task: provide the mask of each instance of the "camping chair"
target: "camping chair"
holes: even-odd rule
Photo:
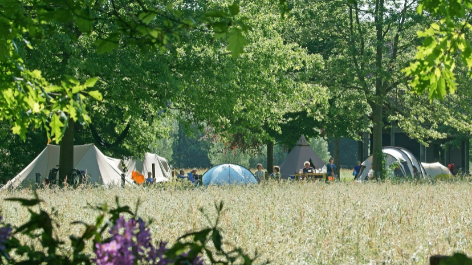
[[[188,179],[193,183],[195,183],[196,180],[194,178],[192,173],[188,173]]]

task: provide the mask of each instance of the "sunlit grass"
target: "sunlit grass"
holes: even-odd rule
[[[198,209],[202,207],[213,217],[215,213],[213,203],[224,201],[226,210],[220,223],[224,238],[228,243],[239,246],[252,254],[257,249],[262,255],[259,261],[268,260],[277,264],[365,264],[369,263],[426,264],[429,256],[435,254],[449,254],[456,251],[472,254],[472,185],[467,181],[451,182],[438,182],[434,184],[417,184],[409,182],[399,184],[385,183],[358,183],[350,181],[338,183],[311,182],[305,183],[266,183],[262,185],[176,189],[172,185],[141,188],[88,188],[73,190],[39,190],[39,196],[45,200],[44,207],[51,211],[54,207],[58,212],[59,234],[66,241],[69,235],[81,232],[82,226],[70,225],[71,221],[80,220],[92,223],[96,214],[93,210],[86,208],[87,204],[114,203],[116,195],[120,198],[120,203],[134,206],[139,198],[141,202],[138,213],[146,220],[154,219],[151,229],[154,238],[173,241],[183,233],[205,227],[208,223]],[[19,225],[28,219],[28,212],[14,203],[2,200],[8,197],[31,197],[31,190],[17,190],[10,192],[0,192],[0,208],[6,222]]]

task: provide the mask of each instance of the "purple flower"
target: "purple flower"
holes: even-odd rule
[[[5,244],[11,236],[12,229],[9,225],[5,225],[7,226],[0,228],[0,251],[4,252],[6,251],[6,247]],[[2,219],[3,219],[1,215],[0,217],[0,223]]]
[[[174,261],[164,257],[167,250],[167,242],[159,242],[156,248],[152,243],[152,238],[148,228],[142,219],[131,219],[127,221],[121,216],[116,222],[109,232],[111,236],[105,243],[96,243],[95,248],[96,257],[93,261],[98,265],[132,265],[136,260],[146,264],[152,264],[161,265],[174,264]],[[191,263],[197,265],[203,265],[203,259],[197,256]],[[189,253],[183,253],[181,257],[186,258]]]

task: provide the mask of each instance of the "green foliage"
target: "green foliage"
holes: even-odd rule
[[[29,65],[24,65],[24,57],[19,55],[17,42],[24,42],[27,49],[32,49],[43,40],[58,32],[71,36],[69,43],[74,47],[64,52],[60,62],[67,63],[73,50],[80,49],[77,45],[84,39],[88,39],[87,45],[91,45],[99,53],[109,52],[127,45],[137,46],[141,51],[159,52],[174,51],[181,39],[193,30],[201,30],[202,25],[213,31],[214,36],[228,42],[227,46],[235,58],[242,53],[247,42],[243,34],[251,30],[243,17],[239,18],[239,6],[236,2],[229,6],[228,11],[220,6],[211,7],[202,5],[200,10],[191,12],[180,5],[169,4],[164,8],[158,7],[149,2],[139,1],[121,1],[105,2],[40,0],[42,1],[8,1],[2,4],[0,23],[1,32],[0,47],[0,65],[2,72],[0,83],[1,120],[11,121],[13,133],[18,134],[23,138],[28,127],[49,126],[47,131],[56,142],[60,141],[64,129],[65,119],[69,117],[81,123],[90,121],[83,105],[84,95],[102,101],[102,94],[97,90],[85,91],[85,88],[93,87],[98,78],[85,79],[85,85],[81,85],[72,77],[66,77],[63,69],[51,79],[43,78],[40,71],[29,71]],[[54,115],[62,115],[60,120]],[[39,69],[48,70],[44,66]]]
[[[210,161],[213,166],[227,163],[240,165],[247,168],[251,167],[250,163],[250,159],[251,155],[248,153],[241,150],[231,148],[227,148],[224,143],[220,142],[213,142],[210,147],[210,149],[208,153],[208,157]]]
[[[247,149],[257,150],[269,140],[284,135],[281,127],[290,123],[291,118],[285,114],[305,112],[311,121],[322,118],[317,115],[327,100],[325,88],[310,79],[313,74],[323,67],[323,62],[320,56],[307,54],[306,50],[292,42],[285,42],[277,29],[276,22],[281,12],[268,1],[259,2],[256,6],[252,1],[240,2],[241,9],[240,16],[247,15],[247,24],[253,29],[246,34],[247,45],[240,59],[236,61],[222,53],[222,49],[216,46],[214,50],[199,48],[200,53],[197,58],[190,58],[184,57],[183,64],[188,65],[200,71],[192,71],[188,78],[184,80],[183,86],[192,88],[191,93],[182,93],[180,102],[174,102],[175,107],[183,111],[184,115],[183,121],[201,124],[212,129],[209,135],[221,137],[223,142],[231,143],[231,146],[242,150]],[[301,136],[298,134],[294,142]],[[185,55],[191,52],[186,50]]]
[[[48,17],[34,12],[25,12],[25,7],[22,2],[8,1],[2,4],[0,22],[0,66],[0,119],[8,122],[12,127],[12,132],[24,139],[29,126],[36,128],[42,127],[46,129],[49,138],[59,142],[65,129],[64,125],[69,117],[78,122],[87,122],[89,119],[82,101],[90,92],[97,98],[101,98],[99,93],[87,90],[95,84],[95,79],[89,80],[82,84],[72,77],[65,76],[61,81],[54,84],[47,81],[39,70],[29,70],[19,52],[19,47],[23,42],[28,49],[33,49],[27,38],[33,39],[40,38],[46,34],[47,27],[41,25]],[[38,6],[33,5],[33,10]]]
[[[211,144],[209,140],[204,138],[204,133],[199,131],[193,126],[192,129],[189,133],[189,135],[186,134],[181,124],[179,126],[177,134],[174,134],[174,138],[172,147],[173,151],[172,158],[172,162],[175,168],[181,168],[185,167],[190,168],[196,167],[203,168],[210,168],[212,164],[211,163],[208,157],[208,154]]]
[[[6,225],[2,229],[2,233],[13,227],[13,235],[3,234],[2,248],[0,259],[0,264],[26,264],[23,260],[27,259],[27,264],[94,264],[94,259],[84,251],[87,245],[92,244],[98,257],[97,247],[101,244],[110,242],[111,237],[120,231],[113,231],[122,215],[129,215],[133,220],[137,220],[144,226],[139,228],[141,232],[145,232],[146,225],[137,215],[138,202],[134,214],[129,206],[121,206],[117,196],[116,201],[116,207],[110,207],[105,204],[94,206],[87,206],[100,213],[93,224],[88,224],[82,221],[71,222],[75,225],[82,225],[86,228],[81,236],[70,235],[68,245],[59,238],[57,228],[61,225],[55,220],[58,214],[54,208],[51,213],[41,207],[42,201],[35,192],[35,199],[13,198],[7,198],[6,201],[21,203],[21,207],[27,207],[31,218],[25,223],[19,226]],[[197,261],[205,254],[212,263],[225,264],[252,264],[258,257],[257,250],[253,259],[240,248],[223,248],[224,244],[221,231],[218,227],[223,211],[223,201],[215,205],[217,215],[214,223],[201,207],[200,210],[209,222],[210,227],[199,231],[187,233],[180,237],[174,245],[166,250],[164,242],[151,242],[151,238],[138,238],[138,244],[137,248],[130,246],[134,249],[127,255],[135,255],[147,251],[149,247],[154,247],[157,254],[150,252],[157,257],[146,257],[142,260],[136,260],[134,264],[148,264],[148,260],[155,262],[171,262],[175,264],[186,264]],[[19,236],[29,238],[28,243],[20,243]],[[151,245],[139,245],[144,240],[149,240]],[[32,207],[38,207],[38,211],[33,210]],[[133,235],[135,231],[127,231]],[[128,229],[126,226],[120,229]],[[152,245],[158,243],[156,247]],[[106,232],[110,233],[108,237]]]
[[[444,259],[442,259],[439,263],[439,265],[472,265],[472,259],[468,257],[464,254],[460,253],[454,253],[454,255],[448,258]]]
[[[309,141],[310,145],[316,154],[321,158],[323,162],[327,164],[328,163],[331,156],[331,155],[328,149],[328,143],[325,139],[321,137],[316,137],[318,138],[310,138]]]
[[[262,145],[260,151],[258,151],[250,152],[249,167],[247,168],[252,168],[250,169],[256,168],[257,164],[261,163],[264,166],[262,167],[267,169],[267,145]],[[288,155],[287,151],[288,151],[286,147],[285,147],[281,144],[275,144],[274,146],[273,155],[273,159],[274,165],[280,165],[286,157]]]
[[[8,180],[12,178],[31,162],[45,147],[48,141],[47,136],[43,128],[32,131],[27,131],[24,140],[19,137],[19,136],[12,133],[10,125],[6,122],[0,122],[0,183],[5,184]]]
[[[472,68],[472,49],[470,44],[470,40],[467,36],[472,27],[469,21],[472,14],[470,10],[472,6],[472,1],[451,1],[443,0],[439,1],[427,0],[421,0],[417,9],[420,14],[427,12],[441,19],[432,23],[426,30],[418,32],[418,36],[423,38],[422,45],[418,47],[418,51],[416,57],[416,61],[410,64],[411,65],[403,70],[412,80],[410,84],[414,91],[421,93],[427,93],[430,99],[443,99],[447,93],[454,93],[457,88],[456,74],[454,72],[457,63],[461,60],[467,67],[470,76]]]

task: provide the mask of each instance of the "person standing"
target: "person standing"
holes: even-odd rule
[[[326,167],[327,167],[327,179],[326,179],[327,181],[329,176],[330,177],[336,178],[336,165],[334,163],[334,159],[332,156],[329,160],[329,162]]]
[[[260,164],[257,164],[257,170],[254,174],[255,177],[259,184],[263,179],[264,181],[265,176],[265,172],[262,169],[262,164],[258,163]]]
[[[357,175],[360,171],[361,167],[361,162],[359,161],[357,161],[355,168],[354,166],[353,175],[355,179]]]

